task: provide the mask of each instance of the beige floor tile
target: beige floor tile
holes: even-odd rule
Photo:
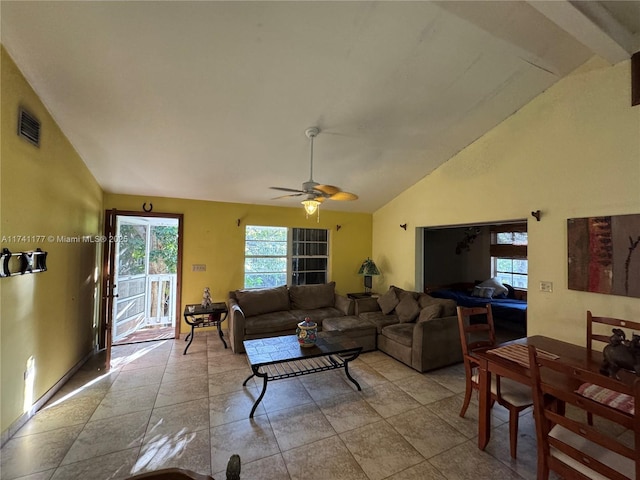
[[[466,386],[466,375],[463,363],[453,365],[424,373],[424,376],[438,383],[444,387],[456,393],[464,393]]]
[[[532,431],[527,425],[527,415],[530,419],[532,415],[523,413],[519,422],[517,450],[517,460],[511,459],[510,444],[509,424],[506,423],[491,430],[491,438],[485,450],[487,452],[515,471],[522,477],[529,480],[535,480],[537,477],[537,443],[535,433],[535,426]]]
[[[463,403],[464,394],[458,394],[427,405],[426,408],[440,417],[468,438],[473,438],[478,436],[478,405],[474,395],[464,417],[458,416]],[[503,408],[497,405],[492,410],[492,428],[506,423],[503,414],[496,415],[496,411]]]
[[[233,370],[245,370],[248,376],[251,372],[247,359],[245,355],[223,354],[213,356],[209,356],[207,364],[208,368],[208,372],[210,375]]]
[[[211,475],[211,460],[210,433],[208,429],[194,431],[188,428],[173,434],[152,437],[154,441],[144,444],[140,450],[140,454],[135,465],[136,472],[151,471],[166,468],[185,468],[198,473]]]
[[[291,480],[369,480],[364,471],[345,447],[344,443],[336,435],[309,445],[300,447],[282,453]]]
[[[61,400],[56,404],[46,406],[36,413],[36,415],[16,433],[16,437],[49,431],[68,426],[77,425],[83,425],[88,422],[102,400],[103,394],[90,396],[86,395],[77,398],[71,397],[67,400]]]
[[[0,458],[0,470],[3,480],[10,480],[48,470],[58,466],[71,446],[76,440],[82,430],[83,426],[72,426],[57,429],[52,431],[19,437],[12,437],[2,448]]]
[[[65,465],[114,452],[140,446],[150,418],[151,410],[147,410],[90,422],[86,425],[65,456],[60,464]]]
[[[435,402],[448,397],[454,396],[455,393],[436,382],[422,375],[418,375],[404,378],[400,380],[395,381],[394,384],[401,388],[401,389],[423,405]]]
[[[342,440],[366,474],[370,480],[380,480],[426,460],[390,425],[383,420],[339,435]]]
[[[211,442],[211,463],[212,471],[225,471],[230,456],[234,454],[240,455],[242,462],[247,463],[279,453],[278,444],[266,414],[250,419],[246,419],[216,427],[210,428]]]
[[[280,453],[272,456],[261,459],[248,463],[242,463],[241,468],[241,478],[265,480],[289,480],[290,478],[286,465]],[[226,470],[214,474],[215,479],[226,479]]]
[[[314,401],[318,402],[324,399],[352,392],[355,386],[346,376],[344,370],[339,370],[329,371],[300,377],[300,382],[305,388]]]
[[[202,398],[197,400],[157,408],[153,409],[143,442],[145,444],[152,442],[159,442],[167,438],[179,438],[200,430],[209,430],[209,417],[207,409],[209,402],[209,398]]]
[[[439,417],[424,407],[391,417],[386,420],[398,432],[424,457],[428,459],[455,446],[466,442],[467,438]]]
[[[335,435],[335,431],[320,410],[315,404],[308,404],[277,411],[272,413],[267,413],[281,452],[297,447],[308,444],[327,437]]]
[[[161,382],[162,384],[167,383],[175,383],[188,378],[198,378],[207,385],[208,383],[208,372],[206,368],[202,368],[202,364],[195,362],[192,365],[176,367],[177,366],[168,365],[164,372]]]
[[[148,385],[136,388],[112,390],[107,393],[102,401],[95,411],[90,420],[93,421],[114,417],[140,411],[147,411],[152,409],[156,400],[159,388],[159,384],[154,385]]]
[[[442,473],[427,461],[425,461],[417,465],[408,468],[387,478],[387,480],[446,480]]]
[[[211,427],[225,424],[248,418],[252,408],[259,395],[259,391],[256,387],[248,386],[242,390],[234,392],[213,396],[209,398],[209,419]],[[262,404],[259,404],[254,415],[264,415],[266,412]]]
[[[381,361],[385,361],[391,358],[391,357],[381,351],[377,350],[376,351],[368,352],[361,354],[358,358],[354,363],[354,366],[358,362],[362,362],[368,364],[373,364]]]
[[[387,383],[368,389],[363,389],[362,394],[366,401],[384,418],[386,418],[420,407],[420,403],[404,392],[398,387],[391,383]]]
[[[313,403],[313,399],[297,378],[268,382],[266,392],[261,403],[267,412],[272,412],[301,405],[309,404]],[[261,384],[259,388],[261,391]]]
[[[101,479],[118,480],[125,479],[133,475],[135,462],[139,452],[139,447],[120,451],[105,455],[92,458],[67,465],[62,466],[56,470],[51,480],[92,479]]]
[[[373,407],[369,405],[359,392],[352,392],[348,394],[322,400],[317,403],[321,410],[336,432],[340,433],[355,429],[381,420],[382,418]]]
[[[238,391],[244,389],[243,383],[249,375],[247,372],[240,370],[234,370],[212,375],[209,375],[208,388],[209,386],[209,396],[213,396]]]
[[[429,459],[429,462],[437,468],[449,480],[475,480],[482,479],[521,480],[522,478],[513,470],[492,456],[478,449],[477,444],[475,440],[470,440],[460,445]]]
[[[190,377],[182,379],[174,383],[161,383],[155,403],[155,408],[170,405],[177,404],[203,398],[206,399],[209,395],[209,388],[208,384],[203,377]]]
[[[352,376],[360,385],[364,389],[391,382],[387,378],[373,368],[373,367],[366,363],[361,363],[355,364],[355,361],[354,364],[349,366],[349,371]]]
[[[371,367],[390,381],[395,381],[409,377],[415,377],[420,375],[420,373],[413,369],[389,357],[385,360],[371,364]]]
[[[111,387],[111,390],[141,387],[147,385],[159,385],[163,377],[165,368],[164,363],[160,365],[153,366],[131,370],[122,370],[117,376]]]
[[[51,470],[44,471],[21,477],[20,476],[18,480],[50,480],[53,475],[55,471],[55,469],[51,469]]]

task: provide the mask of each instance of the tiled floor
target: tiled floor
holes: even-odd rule
[[[319,479],[333,480],[488,479],[533,479],[536,475],[534,426],[530,409],[521,414],[518,460],[512,461],[509,454],[507,412],[499,406],[494,407],[492,439],[485,453],[477,449],[477,404],[472,404],[463,420],[458,415],[464,390],[464,373],[461,364],[422,375],[380,352],[365,353],[349,369],[364,389],[359,393],[341,370],[272,382],[252,421],[247,417],[259,390],[252,380],[246,388],[241,385],[250,372],[245,357],[224,349],[215,331],[198,333],[187,355],[183,356],[184,339],[113,347],[113,369],[102,375],[89,365],[78,372],[62,390],[1,449],[0,477],[4,480],[19,479],[40,480],[121,479],[139,472],[167,467],[182,467],[223,479],[229,456],[236,453],[242,457],[242,479],[278,480]]]

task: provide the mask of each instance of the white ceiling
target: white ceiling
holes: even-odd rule
[[[314,179],[320,183],[336,185],[361,197],[355,202],[326,202],[322,208],[347,211],[373,212],[426,175],[596,53],[615,64],[640,49],[640,2],[483,2],[346,2],[196,1],[126,2],[0,1],[1,41],[103,188],[110,192],[297,207],[301,198],[270,200],[280,194],[269,186],[299,188],[309,177],[309,143],[303,132],[310,126],[320,127],[314,150]]]

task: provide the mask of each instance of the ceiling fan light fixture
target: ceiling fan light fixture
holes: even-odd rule
[[[301,203],[304,207],[306,214],[307,218],[317,212],[318,212],[318,222],[319,220],[319,208],[320,204],[321,203],[316,200],[312,199],[308,199],[301,202]]]

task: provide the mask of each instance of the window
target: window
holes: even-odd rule
[[[492,267],[492,275],[498,278],[502,283],[506,283],[517,289],[527,290],[528,281],[528,269],[527,250],[528,240],[526,228],[526,224],[512,224],[492,227],[491,232],[491,244],[490,248]]]
[[[297,285],[326,283],[328,278],[328,231],[320,229],[308,229],[261,226],[247,226],[245,241],[245,261],[244,288],[265,288],[283,285]]]

